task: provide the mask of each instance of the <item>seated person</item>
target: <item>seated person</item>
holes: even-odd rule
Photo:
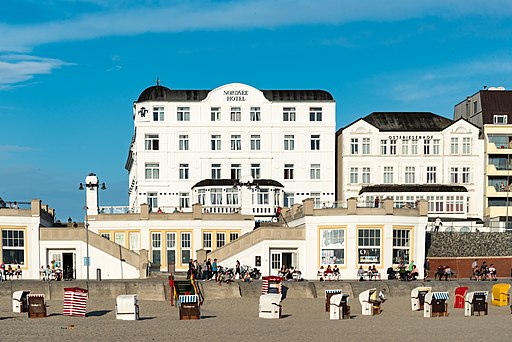
[[[324,276],[329,279],[332,277],[333,273],[333,271],[330,265],[328,265],[324,272]]]
[[[399,268],[399,274],[400,280],[405,281],[407,280],[407,273],[406,269],[404,265],[401,265]]]
[[[438,266],[437,271],[435,275],[435,279],[433,280],[436,280],[438,276],[440,281],[441,279],[442,281],[442,277],[443,277],[445,273],[444,271],[445,267],[441,265],[439,265],[439,268]]]
[[[497,280],[496,273],[496,269],[493,264],[490,264],[488,271],[489,269],[489,279],[493,281],[495,281]]]
[[[323,281],[324,279],[324,269],[323,264],[321,267],[320,265],[320,269],[317,272],[317,274],[318,280]]]
[[[452,275],[452,272],[450,267],[448,266],[447,265],[444,269],[444,275],[446,282],[448,279],[448,277]]]
[[[375,280],[381,280],[381,276],[379,271],[376,268],[374,264],[371,270],[372,274],[372,275]]]
[[[413,265],[412,271],[411,272],[409,276],[410,280],[416,280],[419,274],[419,271],[417,267],[415,266],[417,265]]]
[[[391,267],[390,266],[387,270],[388,280],[391,280],[396,279],[396,274],[395,270]]]
[[[283,277],[285,277],[286,273],[287,273],[287,269],[285,265],[283,264],[281,267],[280,272],[279,270],[279,275]]]
[[[334,264],[333,273],[334,277],[339,277],[340,274],[339,269],[336,264],[335,266]]]
[[[384,303],[387,299],[385,297],[385,289],[382,289],[379,293],[379,298],[382,303]]]
[[[291,267],[287,270],[285,278],[287,280],[293,280],[294,269],[295,268]]]
[[[365,272],[362,266],[361,265],[357,271],[357,276],[359,280],[360,281],[364,281]]]
[[[370,281],[371,279],[372,281],[373,274],[371,265],[370,267],[369,265],[366,273]]]

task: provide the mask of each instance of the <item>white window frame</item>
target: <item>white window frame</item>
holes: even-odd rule
[[[320,135],[318,134],[312,134],[310,138],[310,144],[311,150],[320,150]]]
[[[234,151],[240,151],[241,149],[241,135],[239,134],[232,134],[231,137],[231,150]]]
[[[180,134],[179,137],[179,150],[183,151],[188,150],[189,150],[189,135],[187,134]]]
[[[217,121],[221,121],[221,108],[219,107],[211,107],[210,111],[211,115],[211,121],[213,122]]]
[[[180,192],[179,195],[179,204],[181,208],[190,208],[190,193],[186,192]]]
[[[404,182],[406,184],[415,184],[416,182],[415,178],[416,172],[416,170],[414,166],[407,166],[405,167]]]
[[[367,137],[363,137],[362,140],[362,154],[365,155],[370,155],[371,153],[371,138]]]
[[[358,184],[359,182],[359,168],[357,167],[351,167],[350,170],[350,184]]]
[[[149,151],[150,150],[159,150],[159,135],[157,134],[145,134],[145,150]]]
[[[2,235],[2,259],[5,264],[14,264],[25,265],[26,261],[26,254],[25,245],[26,247],[25,239],[26,237],[25,230],[19,229],[11,229],[5,228],[1,229]],[[23,260],[19,260],[13,259],[12,261],[3,256],[9,255],[10,258],[12,258],[8,251],[12,251],[13,254],[17,254],[23,257]]]
[[[359,142],[358,138],[351,138],[350,149],[350,154],[353,155],[358,155],[359,153]]]
[[[382,259],[382,255],[381,242],[383,237],[380,229],[374,228],[357,228],[358,240],[358,260],[358,264],[380,264]]]
[[[322,107],[310,107],[309,114],[310,112],[310,121],[315,121],[319,122],[322,121],[323,117],[322,119],[323,114],[322,111]]]
[[[383,169],[383,184],[394,184],[394,167],[392,166],[384,166]]]
[[[179,179],[189,179],[189,164],[181,163],[183,164],[179,164]]]
[[[254,151],[259,150],[261,150],[261,135],[259,134],[252,134],[250,137],[250,149]]]
[[[284,135],[284,150],[294,150],[294,135]]]
[[[231,107],[230,114],[230,121],[235,122],[240,122],[241,120],[241,107]]]
[[[150,179],[157,180],[159,179],[159,163],[145,163],[145,179],[148,180],[152,180]]]
[[[165,110],[163,106],[154,106],[153,109],[153,121],[164,121],[165,115]]]
[[[211,179],[221,179],[221,164],[219,163],[215,163],[211,164]]]
[[[214,151],[220,151],[221,149],[221,135],[219,134],[212,134],[210,139],[211,143],[211,150]]]
[[[283,110],[283,121],[296,121],[296,108],[294,107],[284,107]]]
[[[260,179],[261,177],[261,164],[257,163],[253,163],[255,164],[251,164],[251,175],[253,179]]]
[[[190,121],[190,107],[177,107],[177,121]]]
[[[310,179],[313,180],[320,180],[320,173],[321,171],[320,164],[311,164],[310,167]]]
[[[250,121],[254,122],[259,121],[261,121],[261,111],[260,107],[250,107]]]
[[[284,164],[284,169],[283,167],[284,173],[283,178],[286,180],[290,180],[294,179],[294,164]]]
[[[371,168],[369,167],[362,167],[361,170],[361,182],[364,184],[370,184],[371,182]]]

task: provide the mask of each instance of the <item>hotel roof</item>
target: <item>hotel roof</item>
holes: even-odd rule
[[[440,131],[454,122],[452,120],[430,112],[373,112],[362,119],[382,131],[413,131],[417,132],[422,131]]]
[[[172,90],[166,87],[159,85],[149,87],[142,92],[136,102],[156,101],[173,102],[198,102],[204,100],[211,90]],[[302,102],[329,101],[335,101],[329,92],[322,90],[261,90],[267,100],[274,102]]]

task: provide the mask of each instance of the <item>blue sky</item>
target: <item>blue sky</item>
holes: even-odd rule
[[[132,105],[142,91],[159,77],[164,85],[172,89],[212,89],[229,82],[243,82],[260,89],[323,89],[331,92],[337,102],[337,128],[342,127],[374,111],[430,111],[448,117],[452,117],[454,104],[486,86],[512,86],[509,79],[512,71],[512,1],[434,0],[429,1],[335,0],[284,0],[192,1],[164,0],[1,0],[0,5],[0,133],[0,197],[7,201],[28,201],[37,197],[57,210],[57,219],[83,221],[84,192],[78,191],[78,186],[89,172],[95,172],[108,189],[100,194],[100,203],[104,205],[127,205],[127,174],[124,167],[133,129]]]

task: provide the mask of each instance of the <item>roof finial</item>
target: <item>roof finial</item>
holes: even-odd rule
[[[158,76],[157,75],[156,84],[158,87],[160,84],[160,80]]]

